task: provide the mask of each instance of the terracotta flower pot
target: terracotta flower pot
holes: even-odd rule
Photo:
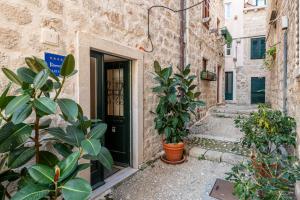
[[[174,162],[182,160],[183,156],[184,147],[184,143],[182,142],[174,144],[175,143],[168,144],[163,141],[163,148],[165,152],[166,160]]]

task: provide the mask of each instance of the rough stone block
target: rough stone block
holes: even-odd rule
[[[211,150],[208,150],[205,154],[204,156],[206,160],[214,161],[219,162],[221,161],[222,152],[215,151]]]
[[[0,13],[1,13],[10,21],[12,21],[17,23],[20,25],[22,25],[27,24],[32,22],[32,16],[27,8],[21,8],[9,5],[5,3],[1,3],[0,6]]]
[[[197,147],[193,147],[189,152],[189,156],[196,158],[201,158],[207,151],[208,150]]]
[[[57,14],[62,14],[63,12],[63,5],[61,1],[57,0],[48,0],[48,9],[53,12]]]
[[[244,161],[244,157],[242,156],[230,153],[223,153],[221,159],[221,161],[229,164],[235,165],[240,163]]]
[[[0,26],[0,46],[1,46],[7,49],[10,49],[16,46],[19,42],[20,38],[20,34],[16,31],[10,29],[2,28]]]

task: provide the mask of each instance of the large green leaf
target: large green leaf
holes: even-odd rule
[[[31,134],[32,130],[30,126],[26,124],[23,124],[13,125],[13,123],[7,123],[7,124],[3,126],[0,130],[0,153],[3,153],[8,151],[14,148],[19,146],[19,145],[23,144],[27,141]]]
[[[43,87],[47,81],[48,79],[49,74],[47,70],[45,69],[43,70],[36,75],[33,82],[34,88],[39,89]]]
[[[60,188],[62,188],[62,193],[65,200],[84,200],[88,199],[92,191],[92,189],[90,185],[86,180],[78,178],[76,178],[69,181],[64,185]]]
[[[2,109],[6,107],[10,100],[12,100],[12,98],[10,99],[8,99],[7,95],[9,90],[11,86],[11,81],[6,87],[2,94],[1,93],[0,100],[0,109]]]
[[[25,120],[31,115],[32,111],[32,104],[26,104],[24,105],[15,111],[12,116],[12,121],[14,124],[18,124],[23,122]]]
[[[36,75],[37,74],[30,69],[25,67],[22,67],[17,70],[17,74],[21,81],[26,82],[24,83],[32,84]]]
[[[61,155],[66,158],[67,157],[72,153],[72,151],[68,145],[61,143],[56,143],[54,144],[53,145],[53,146],[57,152]]]
[[[49,134],[53,136],[57,139],[63,142],[73,145],[75,145],[73,140],[67,136],[63,129],[58,127],[59,128],[51,128],[47,129]]]
[[[73,55],[71,54],[70,54],[66,56],[61,69],[60,71],[60,75],[63,76],[68,76],[72,74],[75,68],[75,60]]]
[[[98,155],[99,152],[100,154],[101,146],[100,141],[96,139],[86,139],[82,141],[81,144],[82,147],[87,154],[94,156]]]
[[[40,97],[42,98],[35,99],[34,102],[34,106],[39,110],[47,114],[53,114],[55,113],[57,108],[57,104],[51,99],[47,97]]]
[[[43,92],[50,92],[53,88],[53,81],[50,79],[49,78],[41,89]]]
[[[32,159],[35,154],[35,149],[34,147],[28,148],[29,147],[25,147],[21,148],[11,152],[9,155],[8,160],[8,167],[14,169],[20,167],[25,164],[30,160]]]
[[[98,159],[99,162],[106,168],[111,170],[112,169],[113,161],[112,155],[110,153],[108,149],[102,146],[101,149],[100,153],[97,155]]]
[[[102,138],[105,133],[107,129],[107,124],[103,123],[100,123],[100,124],[94,127],[90,132],[88,136],[88,138],[95,139],[97,139]]]
[[[74,121],[78,115],[78,107],[76,102],[70,99],[58,99],[57,102],[62,112],[68,119],[69,120]]]
[[[158,61],[154,61],[154,67],[155,73],[160,74],[161,70],[161,67]]]
[[[38,64],[37,63],[35,60],[35,59],[28,57],[27,58],[26,56],[25,61],[28,66],[33,72],[38,73],[44,69],[43,67]]]
[[[5,109],[5,114],[8,115],[12,114],[14,112],[18,109],[26,104],[30,101],[30,96],[26,94],[24,95],[18,96],[11,100],[8,104]]]
[[[177,101],[177,97],[176,93],[171,95],[168,97],[168,101],[172,104],[175,104]]]
[[[61,175],[59,180],[61,181],[63,180],[73,173],[77,167],[79,156],[80,158],[80,152],[74,152],[65,159],[58,163],[58,165],[61,170]]]
[[[6,87],[4,91],[3,92],[0,97],[0,102],[2,98],[6,97],[8,93],[11,86],[11,81]]]
[[[16,97],[14,96],[7,96],[2,99],[0,99],[0,109],[4,110],[3,109]]]
[[[39,164],[38,164],[31,166],[28,170],[28,172],[33,179],[37,182],[41,184],[49,184],[54,182],[54,178],[55,174],[54,169],[49,167],[45,165]]]
[[[83,131],[78,128],[74,126],[68,126],[66,129],[67,133],[67,137],[71,139],[73,144],[78,147],[80,147],[81,143],[85,138]]]
[[[11,200],[39,200],[45,197],[51,192],[53,192],[53,190],[51,190],[47,187],[43,187],[38,185],[28,185],[26,186],[20,190],[13,196]]]
[[[59,161],[59,158],[58,160],[57,156],[50,152],[46,151],[40,151],[39,154],[39,159],[40,157],[39,164],[41,164],[46,165],[50,167],[54,167]]]
[[[18,76],[12,71],[7,68],[2,68],[3,73],[7,76],[7,78],[11,80],[13,82],[21,86],[22,86],[23,83],[22,82]]]
[[[56,76],[50,69],[46,62],[43,60],[39,58],[35,57],[34,58],[34,59],[37,65],[39,65],[39,67],[40,67],[47,70],[50,77],[57,81],[58,83],[59,81],[59,80]]]

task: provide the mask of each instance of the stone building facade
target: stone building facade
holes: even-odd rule
[[[225,93],[227,102],[241,104],[246,104],[257,103],[252,101],[254,99],[253,94],[255,95],[253,91],[252,85],[256,78],[265,78],[267,73],[263,65],[263,58],[256,58],[252,57],[254,47],[253,46],[252,41],[256,39],[265,38],[265,32],[266,5],[256,4],[256,1],[248,1],[240,0],[236,1],[228,0],[224,0],[225,8],[225,24],[234,39],[232,45],[225,48],[226,59],[225,57],[226,86]],[[261,80],[259,84],[264,84]],[[265,97],[262,98],[265,102]]]
[[[161,138],[156,135],[153,122],[154,116],[151,112],[155,110],[157,99],[152,92],[152,88],[155,84],[153,77],[153,61],[158,60],[164,67],[171,64],[175,67],[179,65],[180,49],[179,41],[180,31],[180,15],[161,8],[152,9],[150,25],[154,51],[146,54],[141,48],[150,49],[150,44],[147,38],[147,9],[155,4],[162,5],[176,9],[180,9],[180,1],[170,0],[157,1],[127,0],[120,1],[104,0],[18,0],[8,1],[0,0],[0,67],[8,67],[13,70],[20,66],[24,65],[24,58],[33,55],[43,58],[45,52],[65,55],[72,52],[76,59],[76,67],[80,72],[67,83],[63,93],[66,97],[70,97],[80,102],[87,116],[91,114],[91,92],[90,77],[94,74],[90,71],[91,59],[90,54],[91,50],[105,54],[109,58],[113,57],[125,59],[131,63],[131,120],[131,161],[130,166],[136,168],[155,157],[161,149]],[[201,99],[207,102],[207,107],[202,111],[224,100],[222,87],[224,66],[223,46],[224,42],[217,30],[224,26],[223,3],[217,0],[210,0],[208,26],[203,22],[203,4],[186,11],[185,62],[192,64],[192,70],[197,76],[198,89],[202,92]],[[206,69],[220,74],[218,83],[200,80],[200,73],[203,68],[203,56],[208,61]],[[2,73],[0,73],[0,88],[4,88],[7,82]],[[197,1],[189,1],[190,6]]]
[[[299,80],[300,75],[299,60],[299,1],[289,1],[278,0],[274,1],[270,1],[269,4],[267,19],[267,46],[269,47],[276,46],[276,57],[274,60],[269,72],[269,101],[273,108],[286,111],[288,115],[295,117],[297,121],[298,131],[298,136],[300,131],[300,92],[300,87]],[[285,67],[284,62],[284,52],[287,51],[287,77],[284,76],[284,71]],[[288,20],[288,25],[287,29],[283,29],[282,22],[284,16],[286,16]],[[287,32],[287,48],[285,48],[284,41],[284,33]],[[284,86],[285,79],[287,84],[286,89]],[[286,91],[286,100],[284,97]],[[300,148],[298,154],[300,157]],[[286,105],[285,107],[284,101],[286,101]]]

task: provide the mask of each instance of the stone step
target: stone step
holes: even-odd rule
[[[193,147],[189,152],[189,156],[194,158],[208,160],[218,162],[222,162],[234,165],[247,161],[247,158],[243,156],[231,153],[223,152],[221,152],[213,150],[204,149],[200,147]]]

